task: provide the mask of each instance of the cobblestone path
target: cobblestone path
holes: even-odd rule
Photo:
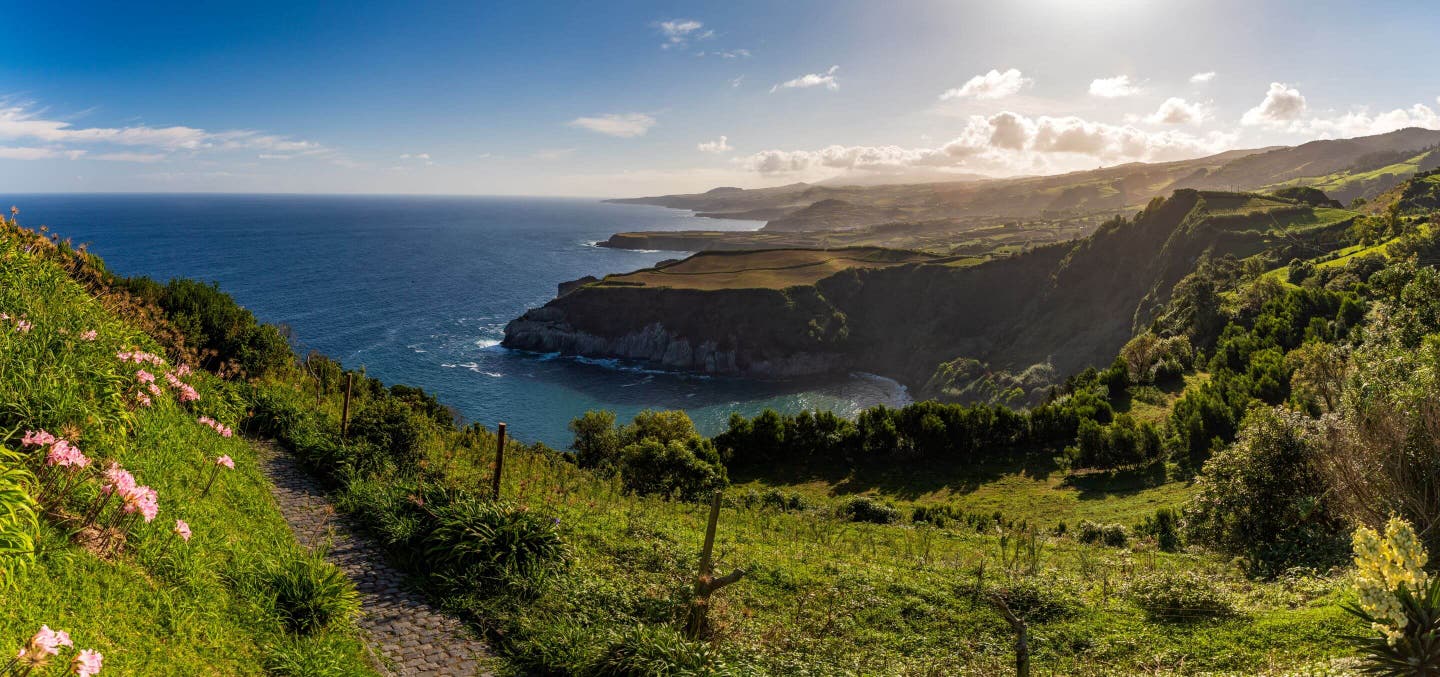
[[[288,452],[271,442],[255,441],[264,470],[272,483],[272,493],[299,542],[308,549],[329,543],[327,557],[349,576],[361,595],[362,611],[358,622],[369,642],[385,659],[381,671],[399,677],[416,675],[461,676],[493,675],[487,665],[489,653],[484,643],[458,620],[429,605],[420,594],[403,589],[404,574],[387,564],[378,546],[369,541],[355,525],[334,510],[319,483],[303,470]]]

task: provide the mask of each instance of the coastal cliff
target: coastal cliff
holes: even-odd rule
[[[1307,205],[1275,196],[1183,190],[1166,200],[1156,200],[1133,219],[1115,219],[1080,241],[1038,247],[1017,255],[972,264],[963,257],[925,257],[888,250],[830,250],[818,261],[802,260],[808,250],[700,253],[680,263],[580,285],[507,325],[504,346],[525,350],[644,361],[667,369],[768,378],[864,371],[892,378],[919,392],[965,390],[953,375],[984,379],[1030,371],[1064,375],[1109,361],[1126,341],[1161,313],[1175,284],[1205,255],[1246,257],[1267,250],[1281,260],[1311,243],[1338,238],[1355,218],[1351,211]],[[830,266],[807,278],[796,278],[793,271],[817,269],[819,262]],[[959,360],[978,363],[979,369],[945,369]]]
[[[833,316],[834,309],[812,290],[787,291],[754,289],[717,291],[618,287],[588,284],[577,287],[540,308],[532,309],[506,326],[503,346],[527,351],[635,360],[678,371],[763,378],[785,378],[846,371],[853,361],[843,347],[844,321]]]

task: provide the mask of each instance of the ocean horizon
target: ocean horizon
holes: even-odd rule
[[[622,421],[645,409],[685,409],[706,435],[722,431],[731,412],[753,415],[766,407],[789,413],[818,408],[849,416],[872,404],[902,404],[909,399],[902,385],[867,373],[848,377],[767,381],[668,372],[637,363],[515,351],[499,346],[506,322],[554,297],[559,282],[643,268],[688,252],[618,250],[594,246],[615,232],[633,230],[754,230],[763,222],[702,218],[684,210],[602,202],[600,198],[254,193],[31,193],[8,196],[25,226],[45,225],[63,238],[87,244],[118,274],[164,280],[183,276],[216,283],[263,321],[288,326],[297,354],[316,350],[388,383],[423,387],[470,421],[492,426],[504,420],[515,438],[563,448],[569,445],[568,421],[591,409],[613,410]]]

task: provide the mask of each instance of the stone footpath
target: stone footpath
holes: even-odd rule
[[[371,646],[385,658],[381,671],[399,677],[418,675],[473,676],[494,674],[486,665],[490,657],[486,645],[457,619],[434,608],[421,595],[403,589],[404,575],[387,563],[379,546],[369,541],[355,525],[334,510],[319,483],[304,471],[290,453],[271,442],[253,442],[260,456],[262,467],[272,483],[272,492],[284,516],[302,545],[310,549],[328,544],[327,557],[351,578],[361,596],[362,610],[358,622]]]

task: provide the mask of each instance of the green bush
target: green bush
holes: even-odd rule
[[[1341,561],[1346,550],[1343,524],[1330,502],[1328,486],[1319,464],[1318,432],[1309,419],[1281,408],[1256,407],[1246,416],[1237,442],[1208,459],[1197,482],[1198,490],[1184,509],[1188,539],[1228,554],[1244,556],[1253,572],[1269,575],[1294,566],[1327,566]]]
[[[247,577],[251,586],[263,599],[290,632],[309,635],[337,624],[348,622],[357,616],[360,608],[359,596],[350,581],[340,569],[326,560],[321,552],[297,553],[285,559],[260,561]]]
[[[1076,539],[1083,543],[1094,544],[1101,544],[1112,547],[1125,547],[1129,541],[1129,531],[1121,524],[1101,524],[1086,520],[1082,520],[1077,527]]]
[[[1236,612],[1227,597],[1214,582],[1192,572],[1178,573],[1161,573],[1143,577],[1131,585],[1128,592],[1130,599],[1153,619],[1171,621],[1187,621],[1232,615]]]
[[[746,674],[727,665],[720,654],[708,643],[688,640],[669,627],[641,625],[622,630],[614,634],[598,664],[593,669],[593,675],[608,677],[655,677],[664,676],[702,677]]]
[[[423,456],[422,442],[432,423],[403,400],[391,397],[383,397],[358,410],[352,418],[348,432],[351,439],[362,446],[356,460],[362,472],[371,472],[390,465],[404,472],[414,472]]]
[[[646,496],[652,494],[674,497],[684,500],[694,500],[725,487],[728,483],[727,472],[710,440],[698,437],[666,442],[654,437],[647,437],[639,442],[625,447],[621,456],[620,473],[626,490]]]
[[[1014,613],[1030,622],[1046,622],[1063,619],[1071,616],[1080,609],[1081,605],[1077,596],[1051,582],[1043,584],[1032,579],[1023,578],[1006,585],[994,588],[990,594],[1004,601],[1006,606]]]
[[[863,496],[858,496],[852,498],[841,507],[841,514],[852,522],[865,522],[877,524],[891,524],[900,521],[902,516],[899,510],[888,504],[872,498]]]
[[[368,677],[372,672],[357,664],[352,656],[348,655],[347,639],[331,633],[322,633],[309,637],[292,636],[265,647],[264,667],[267,674],[279,677]]]
[[[425,556],[441,579],[456,589],[470,590],[507,585],[529,587],[542,582],[546,576],[568,564],[570,553],[559,532],[558,519],[506,503],[465,496],[434,508],[435,527],[423,539]]]

